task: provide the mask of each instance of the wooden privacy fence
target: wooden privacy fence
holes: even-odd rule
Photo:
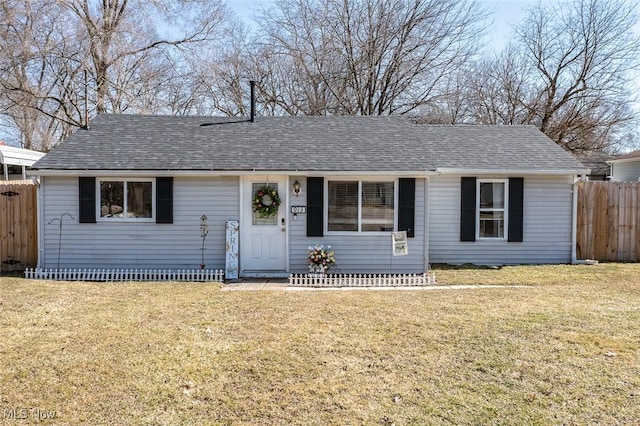
[[[577,229],[577,245],[576,249],[578,259],[593,259],[601,261],[640,261],[640,182],[582,182],[578,184]]]
[[[34,182],[27,180],[25,181],[0,181],[0,271],[8,271],[23,270],[28,267],[34,267],[37,262],[37,220],[36,187]]]

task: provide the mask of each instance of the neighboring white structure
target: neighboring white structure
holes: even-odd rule
[[[239,221],[239,276],[278,276],[308,272],[307,249],[314,244],[332,245],[339,273],[426,273],[430,263],[522,264],[531,263],[568,263],[574,260],[576,208],[576,181],[589,170],[533,126],[434,126],[417,124],[405,117],[259,117],[253,122],[243,118],[98,115],[87,129],[79,129],[36,164],[32,173],[39,176],[39,267],[51,268],[57,265],[60,246],[60,268],[192,268],[201,263],[200,217],[206,215],[210,228],[204,252],[207,267],[224,268],[226,220]],[[265,185],[276,191],[280,204],[268,218],[260,217],[254,210],[257,198],[272,202],[260,194]],[[408,231],[408,255],[393,256],[392,231]],[[58,226],[47,224],[67,213],[74,217],[65,220],[62,244]]]
[[[1,180],[27,179],[26,170],[27,168],[32,166],[34,163],[45,155],[44,153],[5,145],[0,141],[0,164],[2,168],[0,179]]]
[[[590,169],[590,173],[587,177],[589,181],[605,181],[610,179],[610,166],[607,162],[615,157],[602,151],[592,151],[590,152],[584,152],[579,154],[575,154],[576,157],[585,167]]]
[[[611,166],[611,181],[640,181],[640,149],[629,153],[618,156],[606,162]]]

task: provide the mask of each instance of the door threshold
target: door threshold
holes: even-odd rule
[[[242,278],[289,278],[289,273],[285,271],[259,271],[247,270],[242,272],[238,275]]]

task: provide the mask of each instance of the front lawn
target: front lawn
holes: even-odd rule
[[[65,283],[0,277],[0,425],[18,416],[35,423],[37,415],[50,424],[423,424],[630,424],[640,423],[640,264],[603,264],[596,266],[548,266],[493,269],[445,268],[436,271],[440,284],[495,284],[535,286],[531,288],[493,288],[464,290],[293,292],[272,291],[222,292],[216,284],[155,283]]]

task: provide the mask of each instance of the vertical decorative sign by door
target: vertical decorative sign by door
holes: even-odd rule
[[[225,279],[229,280],[238,279],[239,263],[239,248],[238,241],[239,221],[235,220],[226,220],[226,251],[225,274]]]

